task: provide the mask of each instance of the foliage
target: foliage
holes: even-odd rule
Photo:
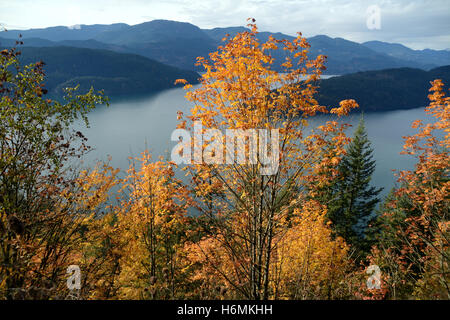
[[[183,277],[180,250],[184,237],[184,225],[189,196],[185,188],[178,179],[174,178],[174,164],[162,161],[152,162],[148,153],[144,153],[137,163],[141,167],[137,169],[135,164],[131,165],[123,187],[129,191],[120,203],[118,210],[118,227],[119,231],[117,235],[122,243],[122,257],[120,261],[121,268],[118,281],[120,288],[118,294],[119,298],[134,299],[170,299],[178,296]]]
[[[218,134],[206,139],[201,147],[195,140],[189,145],[202,151],[202,159],[184,166],[190,181],[185,185],[176,175],[177,165],[162,158],[153,160],[147,151],[131,161],[129,170],[123,173],[104,162],[89,170],[77,169],[75,161],[89,150],[83,133],[71,130],[75,121],[87,121],[87,114],[96,104],[108,102],[101,94],[76,95],[76,89],[69,89],[65,104],[45,98],[43,63],[21,67],[16,49],[0,51],[0,299],[273,299],[449,299],[449,154],[449,118],[450,98],[444,96],[442,81],[434,80],[426,112],[436,120],[428,125],[416,120],[417,134],[406,138],[404,152],[418,158],[414,170],[399,172],[399,185],[382,204],[376,226],[380,231],[366,261],[354,256],[355,249],[366,250],[368,244],[352,231],[356,221],[369,216],[376,202],[373,197],[379,192],[368,185],[375,165],[371,158],[372,151],[362,125],[348,148],[349,138],[344,134],[348,125],[338,120],[357,106],[355,100],[343,100],[334,109],[321,106],[315,98],[325,57],[308,59],[309,43],[299,34],[296,39],[284,40],[269,37],[261,43],[253,20],[251,30],[235,35],[207,59],[199,58],[199,62],[206,70],[199,87],[187,93],[187,98],[194,103],[192,113],[185,118],[181,112],[179,127],[192,131],[193,122],[200,121],[204,132],[208,129],[240,129],[238,139],[249,129],[266,129],[279,133],[279,151],[273,144],[267,148],[276,170],[263,174],[267,166],[259,154],[255,160],[220,164],[209,160],[251,150],[246,144],[237,150],[223,150],[224,137]],[[78,265],[82,272],[80,290],[66,288],[68,265]],[[367,284],[369,265],[381,268],[380,288],[370,288]],[[273,71],[273,50],[285,50],[284,73]],[[308,127],[310,117],[328,113],[336,118],[314,128]],[[337,202],[330,201],[330,192],[341,196]]]
[[[272,266],[276,261],[276,244],[289,229],[291,216],[295,208],[300,208],[305,195],[305,185],[313,180],[318,184],[328,184],[348,142],[343,130],[347,127],[331,120],[307,134],[308,118],[317,114],[331,112],[341,117],[357,106],[354,100],[341,101],[340,107],[329,110],[318,104],[314,97],[317,88],[315,84],[323,69],[324,55],[310,61],[307,56],[309,45],[300,35],[292,41],[270,38],[264,43],[258,42],[256,25],[250,24],[251,32],[243,32],[230,39],[207,59],[199,58],[199,62],[206,70],[201,79],[201,87],[187,93],[187,99],[194,103],[191,116],[180,122],[179,128],[192,129],[187,122],[201,121],[203,129],[213,128],[224,131],[228,129],[250,130],[254,129],[279,130],[279,153],[272,147],[274,162],[280,163],[273,174],[265,175],[260,173],[265,167],[260,154],[254,162],[220,165],[211,161],[205,161],[185,167],[192,178],[192,193],[198,210],[208,223],[200,229],[205,236],[197,243],[204,258],[203,263],[205,270],[215,270],[219,284],[233,290],[233,296],[255,299],[267,299],[274,296],[274,289],[271,285],[275,275]],[[224,150],[220,147],[224,142],[220,135],[205,140],[202,151],[204,158],[234,156],[235,150]],[[284,50],[287,56],[283,63],[284,73],[279,73],[271,69],[274,59],[270,53],[275,50]],[[249,150],[247,145],[242,150]],[[233,268],[225,267],[231,264]]]
[[[300,299],[330,299],[343,298],[340,291],[343,287],[345,274],[349,267],[350,261],[348,254],[349,248],[340,237],[333,239],[330,225],[325,222],[326,207],[310,201],[300,209],[295,209],[292,221],[292,226],[287,230],[285,235],[279,239],[276,252],[277,262],[274,266],[274,272],[275,276],[272,284],[275,288],[275,298]]]
[[[349,244],[356,250],[359,255],[367,253],[370,249],[373,228],[370,228],[370,224],[375,220],[376,216],[374,210],[379,200],[376,196],[383,190],[370,185],[372,175],[375,170],[375,162],[372,155],[373,151],[365,130],[363,117],[355,131],[354,137],[348,146],[346,154],[338,166],[338,177],[332,187],[332,191],[328,203],[328,217],[333,224],[333,229]]]
[[[402,297],[414,294],[423,298],[450,298],[448,271],[449,255],[449,233],[448,229],[449,217],[449,168],[450,158],[448,152],[450,139],[449,128],[449,112],[450,98],[446,97],[443,91],[443,84],[439,79],[432,82],[429,106],[425,107],[425,112],[433,117],[435,121],[424,125],[420,120],[413,122],[412,127],[418,129],[418,133],[411,136],[405,137],[404,154],[412,155],[418,159],[414,170],[401,171],[399,175],[400,186],[385,205],[385,212],[380,223],[384,230],[380,242],[381,259],[386,265],[396,269],[397,280],[391,285],[401,289],[391,290],[394,297],[399,290],[398,296]]]
[[[94,94],[93,89],[84,95],[75,95],[75,89],[68,89],[65,104],[44,98],[46,91],[43,87],[44,76],[41,62],[22,67],[18,62],[19,53],[14,49],[0,51],[0,225],[0,288],[2,297],[11,298],[15,295],[37,297],[48,296],[52,285],[61,279],[65,262],[80,237],[81,218],[85,213],[77,204],[70,200],[71,194],[77,191],[74,168],[69,165],[70,161],[83,155],[88,149],[85,138],[82,133],[73,131],[71,124],[82,119],[88,125],[87,114],[96,104],[108,102],[103,96]]]

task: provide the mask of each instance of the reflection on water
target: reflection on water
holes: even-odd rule
[[[124,170],[128,168],[130,156],[137,156],[148,147],[154,158],[161,156],[168,157],[172,148],[176,143],[170,141],[170,136],[177,123],[177,111],[182,111],[187,114],[193,105],[184,98],[185,93],[183,89],[177,88],[149,96],[143,97],[130,97],[112,102],[109,108],[102,106],[90,113],[89,117],[91,128],[83,130],[89,139],[89,144],[96,149],[85,157],[85,165],[92,165],[97,160],[107,161],[109,154],[112,158],[111,164]],[[394,186],[395,178],[391,169],[407,169],[412,168],[414,161],[410,157],[399,154],[402,149],[403,141],[402,137],[416,132],[409,126],[413,120],[426,118],[422,108],[417,109],[365,114],[364,116],[369,137],[372,142],[377,167],[373,180],[373,184],[385,188],[384,195]],[[351,135],[359,120],[359,114],[352,114],[344,120],[354,126],[348,131]],[[313,120],[313,125],[325,121],[327,117],[320,117]]]

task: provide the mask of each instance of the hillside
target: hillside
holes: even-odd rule
[[[25,46],[37,46],[41,47],[66,45],[77,47],[112,50],[117,52],[138,54],[151,59],[183,69],[203,71],[201,67],[196,67],[195,63],[198,56],[208,57],[209,53],[216,50],[224,35],[228,33],[232,35],[249,29],[242,27],[201,29],[194,25],[189,23],[165,20],[155,20],[135,25],[120,24],[104,25],[81,25],[79,29],[63,27],[55,27],[43,29],[19,30],[11,30],[7,32],[0,32],[0,43],[18,39],[19,34],[23,35]],[[406,67],[426,69],[448,64],[445,59],[413,59],[409,56],[394,55],[388,51],[380,49],[367,43],[361,44],[340,38],[333,38],[323,35],[318,35],[308,39],[311,45],[311,58],[323,53],[328,56],[327,69],[324,74],[344,74],[362,71]],[[261,32],[257,35],[263,42],[271,35],[278,39],[285,38],[290,40],[294,37],[282,33]],[[275,68],[281,70],[279,66],[284,57],[284,51],[273,53],[276,59]],[[441,52],[433,50],[424,50],[426,57],[441,56]]]
[[[183,78],[192,83],[197,83],[199,76],[196,72],[183,70],[134,54],[125,54],[104,50],[68,47],[46,47],[40,48],[24,47],[22,51],[21,59],[23,63],[31,63],[42,60],[46,63],[44,68],[47,76],[46,87],[51,95],[60,96],[63,88],[80,84],[81,91],[87,91],[92,85],[97,90],[104,89],[106,95],[113,96],[148,93],[174,87],[174,81],[179,78]]]
[[[43,47],[47,46],[64,45],[96,49],[98,48],[122,52],[138,54],[151,59],[183,69],[202,71],[202,69],[195,66],[196,58],[200,56],[206,56],[217,49],[217,43],[209,37],[198,27],[188,23],[164,20],[154,20],[149,22],[131,26],[124,24],[110,25],[97,25],[89,26],[81,25],[79,29],[70,29],[66,27],[58,27],[43,29],[36,29],[16,31],[0,32],[0,44],[8,41],[5,39],[16,40],[21,33],[25,46],[38,46]],[[63,43],[68,39],[72,43]]]
[[[406,68],[391,69],[376,71],[359,72],[332,78],[320,81],[320,89],[318,97],[318,102],[324,105],[337,106],[339,102],[344,99],[355,99],[360,105],[360,110],[368,112],[386,111],[400,109],[409,109],[426,106],[429,102],[427,97],[429,93],[430,81],[437,79],[442,79],[447,89],[450,84],[450,65],[433,69],[428,72],[420,69]]]

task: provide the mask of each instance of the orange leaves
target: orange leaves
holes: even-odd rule
[[[334,177],[334,171],[345,151],[344,146],[349,142],[343,131],[348,127],[332,120],[312,132],[307,130],[309,117],[322,113],[327,113],[327,107],[319,105],[314,97],[317,92],[317,81],[322,73],[326,57],[322,55],[308,60],[309,43],[299,34],[295,40],[280,40],[270,37],[262,44],[256,36],[257,29],[252,20],[252,31],[239,33],[231,38],[207,59],[198,58],[197,62],[205,67],[200,86],[186,93],[186,98],[194,104],[186,124],[179,114],[180,126],[194,131],[193,121],[201,121],[203,130],[214,129],[224,132],[229,129],[258,130],[278,129],[277,167],[277,171],[267,177],[259,174],[262,165],[260,157],[253,162],[223,164],[199,162],[185,167],[192,180],[192,192],[195,196],[195,206],[215,228],[214,234],[188,247],[193,253],[191,260],[200,265],[201,270],[194,279],[229,285],[238,296],[260,299],[269,297],[268,288],[263,286],[263,278],[271,279],[277,273],[269,267],[262,271],[258,266],[275,264],[277,259],[270,254],[275,253],[275,241],[283,241],[281,235],[287,232],[297,246],[312,248],[305,242],[313,239],[319,243],[313,245],[317,256],[314,260],[322,276],[326,274],[321,265],[331,254],[346,255],[342,245],[326,236],[319,240],[314,235],[324,235],[329,232],[318,212],[323,210],[310,203],[304,205],[305,212],[314,213],[314,219],[301,222],[301,227],[291,229],[287,216],[297,209],[301,199],[306,199],[319,184],[330,183]],[[333,112],[341,116],[347,114],[357,103],[352,100],[346,100]],[[276,61],[272,55],[272,50],[284,51],[285,60]],[[291,269],[285,273],[286,281],[295,272]],[[293,261],[308,252],[294,253]],[[249,143],[243,143],[242,150],[249,150]],[[253,275],[257,272],[263,273],[258,279]],[[323,256],[319,247],[327,248]],[[283,245],[290,246],[288,240]],[[225,151],[234,153],[234,149]]]
[[[305,69],[301,72],[294,65],[294,60],[288,56],[283,64],[288,74],[279,74],[271,69],[274,60],[269,51],[275,50],[280,46],[289,51],[295,52],[308,46],[306,40],[299,36],[295,41],[279,40],[269,37],[267,42],[260,44],[255,36],[256,28],[253,32],[245,32],[238,34],[216,52],[212,53],[209,62],[203,58],[198,58],[198,63],[203,65],[206,71],[201,80],[202,84],[201,88],[187,94],[187,98],[196,104],[193,115],[200,118],[210,119],[209,114],[216,110],[226,116],[228,127],[232,127],[235,121],[248,123],[252,127],[263,127],[268,114],[276,115],[280,118],[288,112],[295,114],[305,113],[312,114],[308,108],[312,108],[316,103],[310,99],[316,87],[309,85],[304,90],[297,88],[303,72],[308,80],[315,77],[320,70],[309,70]],[[306,61],[306,50],[302,50],[299,55],[294,56],[296,62],[300,64]],[[310,68],[320,68],[324,57],[319,57],[310,64]],[[278,86],[278,94],[274,94],[273,89]],[[294,108],[298,108],[297,112],[293,112]],[[310,107],[305,106],[310,101]],[[284,98],[290,96],[289,100]]]
[[[358,108],[359,106],[354,99],[348,99],[340,102],[340,107],[338,108],[334,108],[330,110],[330,113],[336,114],[339,116],[343,116],[348,115],[349,112],[354,108]]]
[[[184,84],[184,89],[187,90],[193,87],[192,86],[192,85],[188,83],[185,79],[176,79],[174,83],[174,85],[183,84]]]
[[[392,208],[393,212],[384,216],[393,221],[399,220],[394,226],[394,232],[400,247],[396,261],[400,264],[402,272],[406,273],[413,268],[420,276],[417,282],[418,288],[414,294],[421,295],[430,294],[428,286],[432,286],[436,292],[449,290],[437,285],[448,282],[448,256],[449,244],[448,230],[440,228],[442,225],[448,222],[448,215],[450,187],[449,175],[450,169],[450,156],[448,150],[450,143],[450,99],[443,93],[443,84],[439,79],[432,82],[431,92],[429,96],[430,104],[425,108],[425,112],[433,117],[433,121],[428,123],[418,120],[413,122],[412,127],[417,129],[417,133],[411,136],[404,137],[405,141],[402,153],[414,156],[417,161],[413,170],[404,170],[399,172],[398,182],[401,186],[396,192],[396,196],[386,209]],[[445,239],[442,243],[438,241]]]
[[[184,79],[176,79],[174,83],[175,85],[180,84],[187,84],[187,81]]]
[[[403,190],[418,206],[430,214],[430,210],[437,205],[444,204],[450,188],[450,182],[443,178],[449,173],[450,157],[448,151],[444,149],[450,145],[450,99],[443,94],[443,84],[439,79],[432,82],[430,98],[430,105],[424,110],[437,120],[433,123],[423,124],[423,122],[418,120],[412,123],[412,127],[418,129],[418,133],[412,136],[405,137],[404,153],[417,156],[418,162],[414,171],[401,171],[399,181],[407,185]],[[428,193],[423,191],[428,189]]]
[[[92,210],[99,207],[108,201],[109,197],[109,193],[112,188],[120,183],[120,179],[117,178],[120,169],[115,169],[107,164],[99,164],[91,171],[82,171],[76,182],[80,187],[80,193],[76,193],[77,201],[82,207]],[[69,194],[64,194],[65,197],[72,196]]]
[[[211,288],[221,285],[231,288],[231,282],[237,282],[236,276],[233,271],[235,264],[230,258],[226,251],[227,251],[222,242],[223,240],[219,234],[217,237],[208,237],[201,240],[196,243],[186,243],[184,250],[186,253],[186,260],[189,265],[195,269],[191,279],[194,281],[199,281],[203,286],[207,286]],[[224,278],[229,280],[224,280]]]

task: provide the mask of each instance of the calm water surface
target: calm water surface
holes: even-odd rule
[[[97,160],[107,161],[109,154],[112,158],[111,165],[126,170],[129,165],[129,157],[137,156],[147,148],[151,151],[154,158],[161,156],[168,156],[176,143],[170,141],[171,134],[177,124],[177,111],[182,111],[188,115],[192,104],[184,98],[185,90],[178,88],[161,92],[152,96],[140,97],[129,97],[119,100],[114,100],[108,108],[101,106],[89,114],[90,128],[84,130],[91,146],[96,148],[86,156],[84,164],[91,167]],[[374,156],[377,166],[373,179],[373,184],[380,187],[384,187],[384,195],[394,186],[395,180],[392,169],[411,169],[415,161],[408,156],[399,154],[402,149],[403,141],[402,136],[416,133],[410,126],[411,122],[417,119],[426,119],[423,108],[416,109],[365,114],[364,116],[368,135],[374,149]],[[357,113],[346,118],[347,122],[354,125],[349,131],[349,135],[353,133],[354,128],[358,123],[360,117]],[[311,121],[315,124],[325,121],[327,117],[321,117]]]

